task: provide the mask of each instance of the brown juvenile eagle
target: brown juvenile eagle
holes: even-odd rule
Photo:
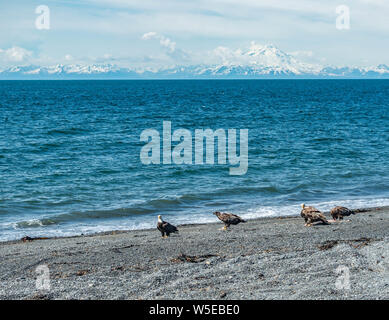
[[[163,221],[161,215],[158,215],[158,219],[157,228],[161,233],[162,234],[162,238],[166,238],[168,237],[170,233],[177,233],[179,232],[177,228],[169,223],[165,221]]]
[[[305,206],[305,203],[300,206],[302,207],[301,214],[305,221],[305,226],[312,226],[313,222],[321,221],[324,224],[329,224],[329,223],[325,217],[322,212],[321,212],[317,209],[311,206]]]
[[[352,214],[355,214],[355,212],[345,207],[339,206],[337,206],[331,210],[330,213],[333,219],[336,220],[338,219],[342,221],[344,216],[348,216]]]
[[[236,225],[242,222],[243,223],[247,222],[240,217],[234,214],[226,213],[224,213],[217,211],[212,214],[216,215],[223,223],[224,221],[225,226],[224,226],[223,230],[227,230],[228,227],[232,224],[232,225]]]

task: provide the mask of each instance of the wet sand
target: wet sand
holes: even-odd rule
[[[179,226],[180,234],[163,240],[157,230],[140,230],[124,232],[115,232],[86,236],[28,241],[0,242],[0,299],[7,299],[389,299],[389,208],[371,208],[348,218],[352,221],[306,227],[301,217],[269,218],[250,220],[246,223],[231,227],[228,231],[221,231],[222,223]],[[50,289],[37,289],[36,280],[39,275],[35,270],[42,265],[47,266],[50,274]]]

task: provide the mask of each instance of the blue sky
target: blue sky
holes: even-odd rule
[[[0,2],[0,66],[35,64],[44,65],[79,63],[110,63],[122,66],[152,66],[217,62],[218,57],[214,50],[220,46],[232,50],[246,50],[252,41],[261,44],[274,44],[287,53],[291,53],[303,61],[328,65],[370,66],[382,63],[389,64],[389,22],[389,0],[273,0],[195,0],[191,1],[177,0],[81,0],[77,1],[71,0],[16,0]],[[35,26],[36,15],[35,8],[40,5],[47,5],[50,10],[50,30],[38,30]],[[340,30],[336,28],[336,8],[340,5],[347,5],[350,9],[350,30]]]

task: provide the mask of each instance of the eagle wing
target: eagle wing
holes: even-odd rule
[[[227,213],[220,213],[218,216],[219,219],[225,223],[230,224],[234,223],[235,222],[239,222],[237,221],[243,222],[244,220],[240,217],[238,215]]]
[[[218,216],[218,218],[222,221],[226,223],[228,223],[229,219],[231,218],[231,214],[225,213],[220,213]]]
[[[230,220],[232,223],[237,222],[244,222],[246,221],[239,216],[234,214],[231,214],[231,216]]]
[[[178,229],[173,225],[169,223],[164,221],[162,224],[162,230],[168,233],[171,233],[178,232]]]

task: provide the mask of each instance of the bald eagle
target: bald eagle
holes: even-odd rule
[[[344,216],[348,216],[352,214],[353,214],[354,216],[355,212],[345,207],[339,206],[337,206],[331,210],[330,213],[333,219],[336,220],[338,219],[342,221]]]
[[[311,226],[313,222],[321,221],[324,224],[329,224],[329,223],[325,217],[322,212],[321,212],[317,209],[311,206],[306,207],[304,203],[300,206],[302,207],[301,214],[305,221],[305,226]]]
[[[215,215],[225,224],[223,230],[227,230],[228,227],[232,224],[232,225],[236,225],[242,222],[243,223],[247,222],[240,217],[234,214],[226,213],[224,213],[217,211],[213,213]]]
[[[161,215],[158,215],[158,219],[157,228],[161,233],[162,234],[162,238],[166,238],[168,237],[170,233],[177,233],[179,232],[177,228],[169,223],[165,221],[163,221]],[[166,237],[165,235],[166,233]]]

